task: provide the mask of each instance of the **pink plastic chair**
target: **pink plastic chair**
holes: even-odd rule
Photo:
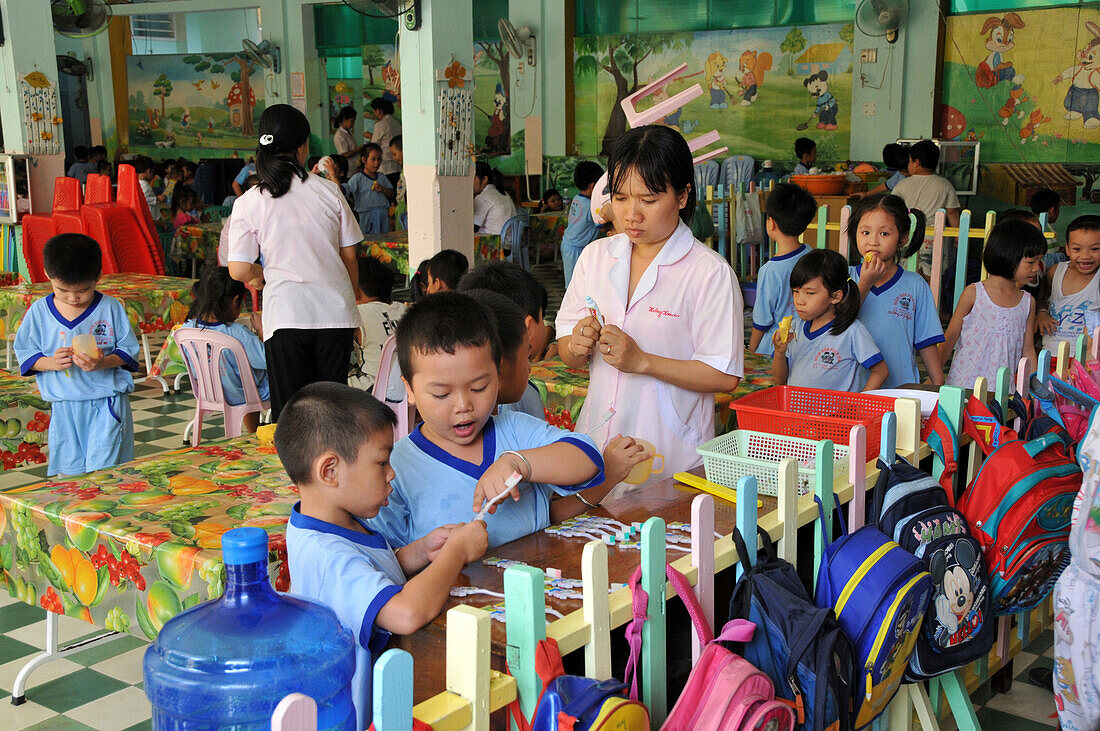
[[[226,439],[242,435],[242,420],[244,415],[270,409],[270,403],[260,399],[248,360],[243,347],[239,341],[225,334],[197,328],[179,328],[172,333],[183,355],[196,400],[196,414],[185,430],[184,437],[186,441],[190,429],[193,437],[192,446],[198,446],[201,440],[202,421],[205,413],[222,410]],[[238,405],[226,404],[219,372],[219,363],[226,350],[236,359],[246,403]]]
[[[397,418],[397,424],[395,428],[395,440],[402,438],[411,432],[410,406],[406,392],[400,402],[396,403],[386,400],[390,375],[395,358],[396,335],[391,335],[384,345],[372,390],[372,395],[393,410]]]

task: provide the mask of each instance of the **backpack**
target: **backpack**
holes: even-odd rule
[[[919,560],[885,535],[875,525],[869,524],[850,534],[846,533],[826,546],[820,563],[815,600],[818,606],[834,609],[840,627],[852,643],[857,673],[853,728],[861,728],[869,724],[885,710],[901,683],[931,598],[932,581]],[[821,501],[817,498],[823,535],[825,514]]]
[[[987,456],[980,470],[958,501],[958,509],[968,520],[973,534],[982,548],[990,575],[992,609],[995,615],[1029,611],[1046,597],[1069,560],[1068,539],[1073,501],[1081,486],[1081,470],[1071,456],[1063,435],[1055,429],[1025,441],[1011,430],[1003,427],[994,439],[994,432],[975,428],[975,420],[993,418],[982,402],[971,396],[963,420],[965,428]]]
[[[879,460],[880,475],[874,488],[873,511],[881,531],[919,559],[932,578],[931,599],[904,678],[907,682],[925,680],[961,667],[987,654],[994,642],[988,573],[979,543],[971,536],[966,518],[952,506],[949,494],[932,477],[898,457],[892,467]]]
[[[832,728],[851,729],[850,714],[855,681],[851,644],[841,631],[831,610],[813,605],[792,564],[778,558],[769,534],[758,527],[758,548],[756,565],[750,565],[748,552],[741,534],[735,528],[732,535],[744,571],[735,586],[730,606],[730,618],[745,618],[757,626],[751,641],[735,646],[748,662],[769,676],[774,683],[776,696],[794,705],[798,727],[807,731],[821,731]]]
[[[698,601],[685,577],[671,566],[666,566],[667,577],[687,609],[699,638],[705,647],[691,672],[684,688],[661,729],[665,731],[748,731],[758,729],[772,731],[792,731],[796,719],[791,704],[776,699],[774,686],[770,678],[745,660],[718,643],[727,641],[744,642],[751,640],[755,628],[752,623],[740,619],[729,622],[717,639],[713,638]],[[631,667],[636,669],[640,646],[641,628],[645,621],[648,597],[639,584],[641,573],[640,567],[632,577],[630,583],[634,600],[634,619],[626,631],[631,648]]]
[[[627,697],[625,684],[613,679],[599,681],[584,677],[565,675],[560,652],[554,639],[540,640],[536,648],[535,667],[543,685],[532,722],[528,722],[520,711],[518,698],[509,705],[509,711],[519,731],[576,731],[649,731],[649,713],[644,705]]]

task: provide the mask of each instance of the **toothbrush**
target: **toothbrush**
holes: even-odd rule
[[[590,315],[596,319],[601,328],[604,326],[604,320],[598,306],[595,301],[591,296],[586,296],[586,307]]]
[[[587,436],[594,437],[595,432],[601,428],[614,416],[615,412],[614,406],[609,406],[608,408],[601,417],[599,421],[586,432]]]
[[[517,471],[514,471],[505,482],[506,489],[502,492],[483,505],[483,508],[477,514],[474,519],[475,521],[479,520],[484,521],[489,509],[495,505],[512,492],[515,487],[522,479],[522,475]]]

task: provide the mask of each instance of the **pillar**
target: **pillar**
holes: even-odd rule
[[[422,21],[419,30],[409,32],[401,22],[400,33],[400,52],[402,112],[402,134],[404,142],[404,172],[407,185],[410,271],[444,247],[459,250],[473,262],[473,165],[465,176],[439,176],[436,171],[440,118],[438,94],[443,82],[435,82],[436,71],[443,69],[455,58],[472,73],[473,39],[471,0],[421,0]]]
[[[28,141],[24,135],[24,114],[21,96],[21,76],[36,70],[41,71],[56,88],[58,76],[53,28],[49,3],[23,0],[0,0],[0,12],[2,16],[5,41],[0,50],[0,122],[2,126],[5,152],[22,153],[28,149]],[[30,183],[34,212],[48,212],[52,206],[53,180],[64,173],[64,154],[36,156],[36,166],[33,170]],[[61,125],[57,125],[54,132],[63,144]]]
[[[566,3],[545,3],[540,0],[509,0],[509,21],[517,28],[528,25],[536,37],[536,68],[532,69],[524,64],[522,74],[518,59],[510,59],[512,135],[524,129],[541,131],[540,145],[528,134],[525,138],[525,148],[533,166],[528,172],[534,175],[541,174],[542,155],[565,155],[567,105],[566,100]],[[531,191],[537,197],[539,191]]]

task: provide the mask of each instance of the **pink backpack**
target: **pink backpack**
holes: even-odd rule
[[[759,729],[763,731],[792,731],[796,717],[792,706],[776,697],[772,680],[743,658],[723,647],[720,642],[750,642],[756,625],[744,619],[736,619],[726,624],[719,636],[714,638],[690,585],[682,574],[670,566],[666,566],[667,578],[685,605],[700,640],[706,645],[679,698],[662,726],[660,731],[747,731]],[[642,626],[647,616],[648,595],[639,585],[642,571],[638,568],[629,582],[633,593],[633,619],[626,631],[631,652],[626,669],[626,682],[631,685],[631,698],[637,698],[637,670],[641,647]]]

